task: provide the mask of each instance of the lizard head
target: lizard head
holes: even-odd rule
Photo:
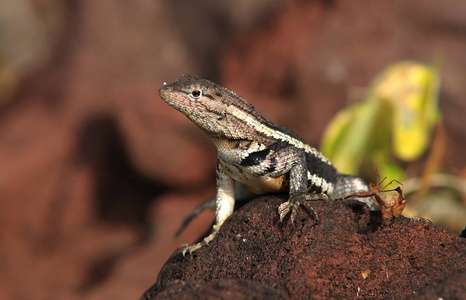
[[[239,138],[238,134],[244,132],[245,128],[239,128],[245,126],[244,122],[238,122],[238,111],[245,113],[249,112],[256,113],[253,107],[237,94],[210,81],[194,75],[183,75],[174,82],[166,85],[159,89],[159,94],[162,99],[171,106],[184,114],[199,127],[210,135],[215,136],[231,138]]]

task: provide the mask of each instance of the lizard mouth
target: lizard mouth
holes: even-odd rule
[[[177,109],[178,109],[178,105],[176,105],[176,103],[177,101],[173,99],[174,95],[173,93],[174,89],[169,85],[163,85],[158,91],[160,98],[165,102],[171,106]]]
[[[161,99],[169,105],[175,109],[187,115],[188,112],[186,110],[190,105],[189,99],[186,98],[184,93],[176,90],[176,88],[175,88],[169,84],[170,85],[165,85],[160,88],[158,92]]]

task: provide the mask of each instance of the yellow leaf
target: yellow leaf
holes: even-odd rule
[[[380,101],[387,101],[393,108],[392,130],[393,146],[393,150],[396,156],[401,159],[407,161],[411,161],[419,158],[425,151],[429,144],[432,129],[437,120],[437,102],[439,86],[440,82],[438,73],[435,68],[412,62],[402,62],[389,67],[376,81],[372,91],[372,96]]]

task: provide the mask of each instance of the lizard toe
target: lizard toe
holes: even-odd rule
[[[288,202],[283,203],[279,206],[278,211],[280,218],[280,222],[282,222],[285,217],[290,211],[290,201],[286,201]]]
[[[290,220],[293,225],[300,205],[302,206],[313,215],[317,222],[319,220],[318,216],[312,206],[310,202],[312,200],[324,200],[328,199],[328,196],[322,193],[320,194],[315,194],[301,193],[299,194],[293,194],[287,202],[283,203],[279,206],[278,211],[280,218],[281,223],[285,217],[291,212],[290,216]]]

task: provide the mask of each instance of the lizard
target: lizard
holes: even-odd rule
[[[301,205],[310,212],[314,213],[310,200],[338,199],[352,193],[368,191],[368,185],[358,176],[340,174],[327,157],[291,131],[264,118],[250,103],[234,92],[213,82],[194,75],[183,75],[172,83],[163,85],[159,90],[160,97],[169,105],[182,113],[207,134],[217,148],[218,156],[216,173],[215,221],[210,234],[202,241],[184,248],[183,255],[194,252],[212,241],[225,221],[233,212],[235,200],[235,182],[243,183],[253,194],[277,193],[284,192],[289,193],[288,201],[281,204],[278,208],[280,223],[289,213],[292,224]]]

